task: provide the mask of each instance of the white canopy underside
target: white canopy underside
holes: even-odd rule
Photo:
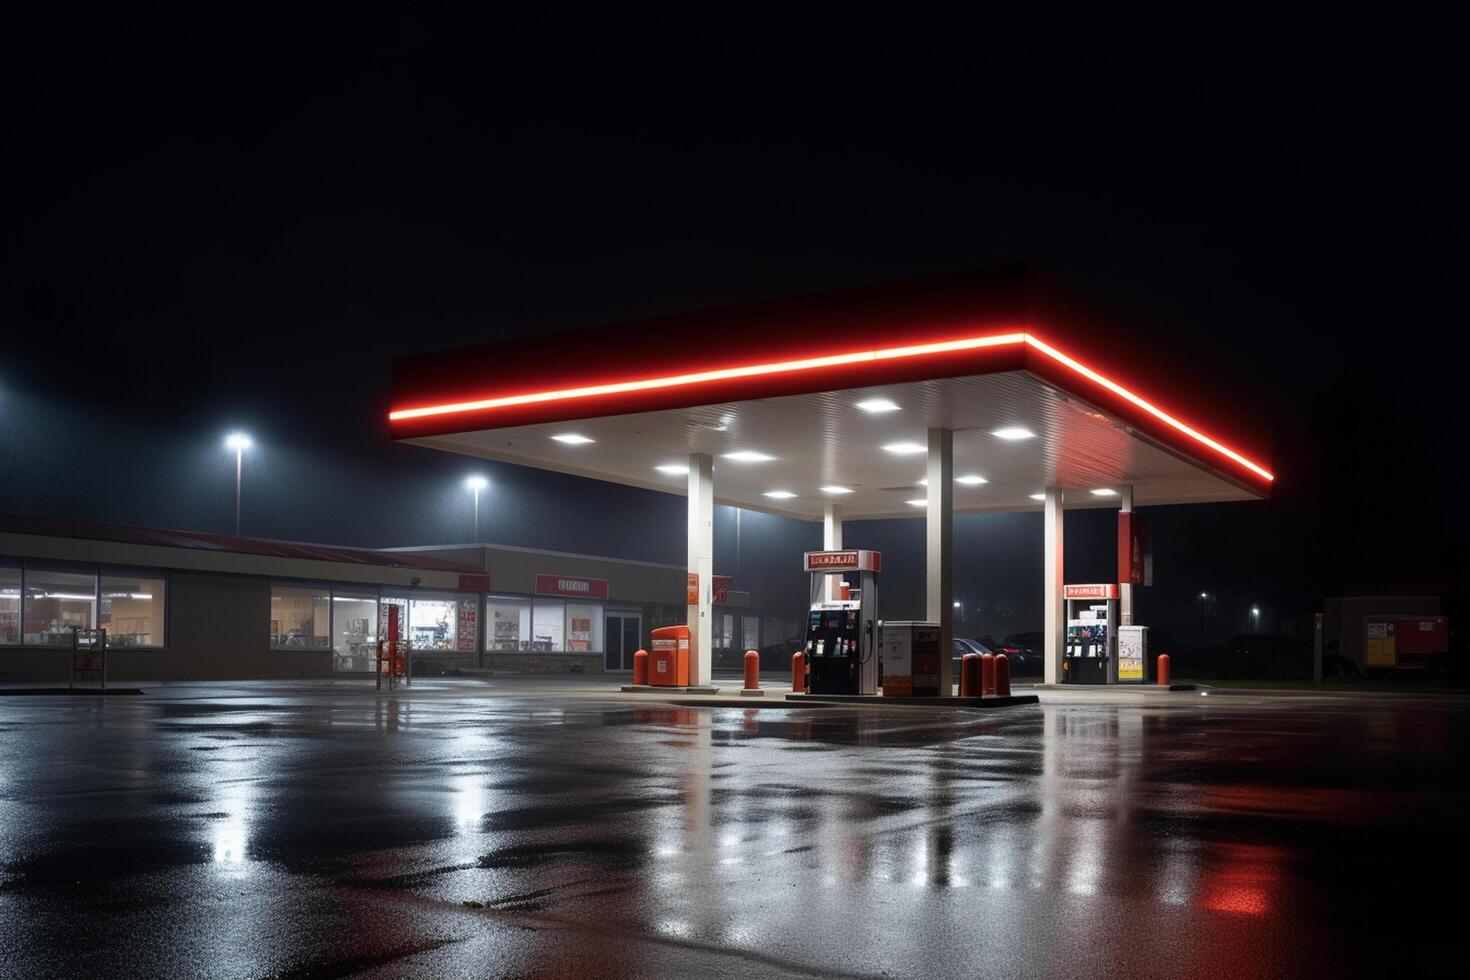
[[[1067,507],[1116,506],[1116,500],[1091,491],[1133,485],[1135,506],[1251,500],[1260,496],[1228,476],[1231,463],[1201,444],[1199,459],[1188,458],[1137,433],[1117,419],[1022,370],[518,427],[458,433],[411,440],[423,446],[683,495],[687,477],[658,472],[658,465],[685,464],[692,452],[714,456],[716,499],[723,504],[818,520],[827,502],[838,503],[845,519],[923,516],[924,508],[906,502],[924,498],[925,454],[899,455],[882,448],[901,441],[925,445],[927,428],[953,429],[955,477],[982,476],[985,484],[954,486],[955,513],[986,513],[1040,510],[1042,503],[1031,498],[1051,484],[1064,488]],[[898,411],[872,415],[855,407],[857,401],[886,397],[901,406]],[[1024,427],[1036,438],[1008,442],[991,434],[1005,427]],[[723,455],[752,450],[775,458],[767,462],[736,462]],[[571,446],[551,437],[575,433],[595,441]],[[843,486],[854,492],[836,495],[821,491],[824,486]],[[766,497],[771,490],[796,493],[792,499]]]

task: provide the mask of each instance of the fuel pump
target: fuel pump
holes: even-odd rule
[[[809,691],[814,694],[876,695],[877,691],[877,663],[878,629],[876,617],[876,577],[881,565],[881,553],[865,550],[805,552],[804,568],[811,576],[811,602],[803,651],[809,680]],[[827,600],[822,598],[826,576],[835,574],[857,579],[857,587],[846,591],[846,598]]]
[[[1066,605],[1066,631],[1062,682],[1069,684],[1117,684],[1118,605],[1119,588],[1116,583],[1063,586]]]

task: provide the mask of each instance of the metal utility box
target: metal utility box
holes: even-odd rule
[[[649,654],[648,683],[655,686],[672,686],[685,687],[689,685],[690,633],[687,624],[652,629]]]
[[[938,624],[923,622],[883,622],[881,626],[880,650],[882,682],[882,694],[886,696],[940,696],[940,628]]]
[[[1130,625],[1117,627],[1117,683],[1143,683],[1147,682],[1148,664],[1147,654],[1149,628],[1145,626]]]

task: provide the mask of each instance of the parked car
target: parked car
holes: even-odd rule
[[[996,648],[996,652],[1005,652],[1012,663],[1011,672],[1013,676],[1026,675],[1040,676],[1044,670],[1044,649],[1043,634],[1039,632],[1010,634]]]
[[[1313,656],[1310,647],[1289,638],[1265,634],[1242,634],[1200,652],[1186,655],[1175,669],[1176,675],[1203,678],[1242,679],[1311,679],[1313,671]],[[1359,677],[1359,670],[1353,662],[1337,654],[1323,652],[1323,676],[1330,678]]]

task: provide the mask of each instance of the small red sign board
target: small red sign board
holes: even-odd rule
[[[728,602],[731,586],[732,576],[715,575],[713,578],[711,600],[711,604],[723,604]],[[699,601],[699,574],[690,571],[687,575],[686,600],[687,605],[696,605]]]
[[[1102,584],[1064,585],[1064,597],[1068,599],[1117,599],[1119,595],[1119,588],[1117,583],[1106,583]]]
[[[459,591],[480,592],[491,590],[491,577],[487,574],[459,574]]]
[[[605,599],[609,597],[609,580],[541,573],[536,575],[535,590],[537,594],[565,596],[596,599]]]
[[[834,573],[846,571],[870,571],[877,572],[881,570],[881,552],[866,550],[840,550],[836,551],[804,552],[804,570],[810,572],[830,571]]]

